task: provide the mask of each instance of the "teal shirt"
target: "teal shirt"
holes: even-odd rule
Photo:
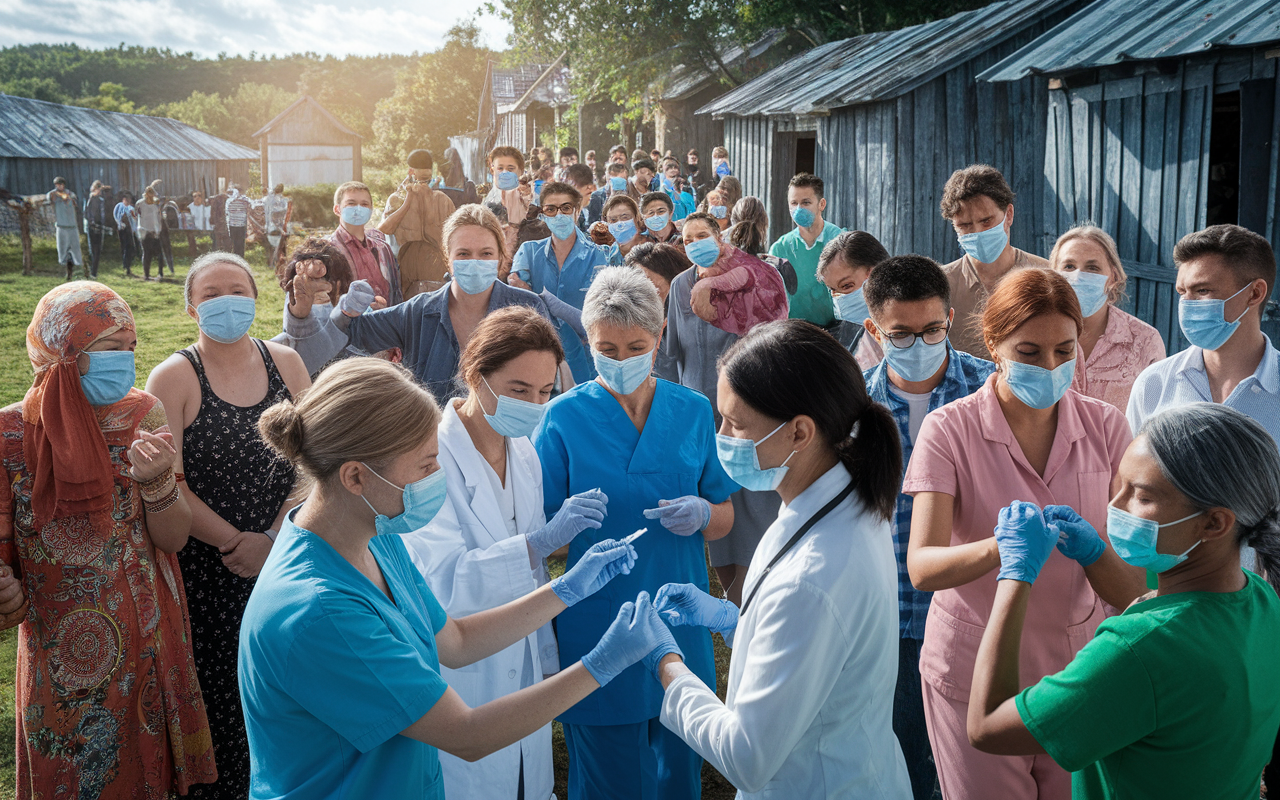
[[[822,232],[811,249],[800,236],[798,228],[793,229],[778,239],[770,249],[770,255],[787,259],[794,267],[798,280],[797,292],[790,297],[789,317],[803,319],[823,327],[830,326],[835,320],[834,306],[829,289],[815,276],[819,257],[826,243],[843,232],[841,228],[824,220]]]
[[[243,615],[239,649],[239,681],[251,759],[250,799],[326,800],[330,798],[385,798],[445,800],[437,749],[399,734],[434,706],[449,688],[440,675],[435,637],[448,618],[413,564],[400,536],[377,536],[369,544],[394,600],[386,595],[320,537],[293,524],[294,509],[288,517],[262,569]]]

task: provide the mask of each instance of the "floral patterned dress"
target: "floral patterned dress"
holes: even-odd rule
[[[109,511],[59,518],[36,530],[31,505],[32,477],[23,452],[24,423],[20,404],[0,410],[0,450],[5,480],[0,490],[0,558],[22,579],[28,605],[0,621],[0,628],[19,624],[16,688],[18,798],[166,798],[217,777],[209,726],[194,664],[184,588],[176,556],[155,550],[147,534],[138,483],[129,476],[125,455],[138,430],[167,431],[165,414],[157,399],[134,388],[120,403],[94,408],[107,445],[115,488]]]

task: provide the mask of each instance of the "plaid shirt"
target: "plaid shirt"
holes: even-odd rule
[[[932,593],[919,591],[912,584],[906,567],[906,558],[910,532],[913,498],[899,492],[894,519],[894,546],[898,564],[900,638],[923,640],[926,620]],[[948,340],[949,361],[943,381],[933,390],[929,405],[930,412],[946,404],[972,394],[978,390],[995,370],[993,363],[954,349]],[[890,391],[886,360],[879,363],[866,374],[867,390],[872,400],[888,408],[898,424],[903,453],[902,467],[904,475],[914,448],[909,432],[910,413],[908,404]]]

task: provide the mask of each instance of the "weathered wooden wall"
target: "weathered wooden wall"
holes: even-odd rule
[[[682,164],[686,162],[686,155],[690,149],[698,149],[701,164],[711,165],[711,149],[723,143],[724,135],[724,123],[707,115],[698,115],[693,112],[725,93],[725,86],[714,85],[678,101],[663,101],[657,108],[654,115],[655,137],[655,147],[665,153],[669,148]]]
[[[218,177],[224,178],[226,183],[239,183],[247,188],[249,184],[249,161],[124,161],[77,159],[11,158],[0,158],[0,186],[18,194],[26,195],[47,192],[53,188],[53,178],[60,176],[66,178],[70,189],[83,199],[88,196],[89,188],[94,180],[101,180],[118,191],[129,191],[139,195],[144,187],[156,179],[162,180],[162,191],[168,195],[182,195],[198,189],[214,195],[219,189]]]
[[[1276,225],[1277,176],[1280,171],[1280,89],[1275,62],[1260,50],[1183,60],[1173,72],[1136,75],[1091,83],[1050,92],[1044,156],[1046,183],[1042,213],[1045,224],[1039,246],[1046,254],[1058,234],[1077,223],[1091,220],[1113,236],[1131,277],[1124,307],[1159,329],[1171,354],[1187,347],[1178,325],[1173,250],[1180,237],[1206,226],[1214,94],[1241,90],[1242,138],[1239,223],[1267,237],[1280,251],[1280,225]],[[1266,326],[1274,339],[1280,325],[1268,319]]]
[[[270,128],[261,141],[264,186],[270,187],[280,183],[290,186],[305,186],[323,183],[337,183],[361,179],[362,169],[359,137],[341,129],[317,105],[304,101]]]
[[[754,196],[760,198],[765,204],[770,216],[770,238],[775,239],[781,223],[774,201],[774,136],[776,128],[774,118],[760,116],[746,117],[731,116],[724,119],[724,144],[729,153],[729,161],[734,175],[742,183],[744,196]],[[785,185],[780,192],[784,220],[785,216]],[[711,162],[709,153],[704,156],[708,167]]]

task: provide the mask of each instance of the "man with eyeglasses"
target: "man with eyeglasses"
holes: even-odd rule
[[[995,370],[994,364],[953,348],[948,337],[956,316],[950,304],[950,284],[939,264],[922,255],[893,256],[875,265],[861,288],[869,313],[864,329],[883,349],[884,359],[865,374],[869,396],[892,412],[900,432],[904,473],[912,454],[914,442],[926,414],[946,404],[975,393]],[[932,593],[915,590],[907,573],[906,561],[913,497],[899,493],[894,518],[894,543],[898,564],[900,632],[899,672],[895,696],[893,726],[906,759],[915,800],[931,797],[936,779],[925,722],[919,660]]]
[[[510,285],[528,289],[547,298],[547,294],[580,311],[596,270],[608,264],[608,251],[590,242],[577,226],[577,219],[581,211],[582,195],[574,186],[561,182],[549,182],[543,186],[540,198],[540,218],[552,233],[547,239],[526,242],[517,249],[508,281]],[[573,374],[574,382],[581,383],[594,379],[596,374],[590,354],[577,331],[571,314],[564,314],[557,304],[549,302],[565,352],[565,359]]]

